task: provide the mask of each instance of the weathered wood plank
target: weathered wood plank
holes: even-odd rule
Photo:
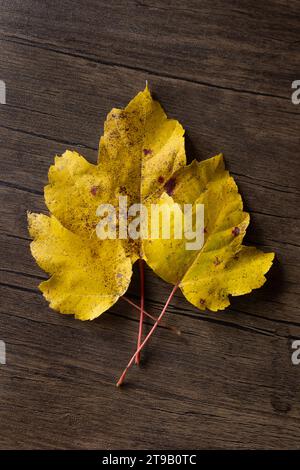
[[[7,366],[0,366],[0,448],[125,448],[300,448],[300,368],[291,364],[292,340],[300,337],[299,286],[299,218],[300,196],[299,124],[300,108],[290,102],[291,82],[298,78],[300,7],[298,1],[258,3],[253,1],[203,2],[125,2],[52,2],[48,5],[32,0],[0,2],[0,76],[7,84],[7,104],[0,107],[0,337],[7,343]],[[167,316],[145,351],[142,370],[133,369],[128,377],[128,385],[121,390],[114,389],[114,382],[135,346],[138,323],[138,313],[121,300],[110,311],[94,322],[79,322],[51,311],[36,286],[46,277],[30,256],[25,211],[46,211],[42,193],[54,155],[73,147],[95,163],[99,138],[106,114],[113,106],[124,106],[144,85],[146,79],[169,115],[178,118],[186,129],[188,157],[202,159],[223,151],[230,170],[236,178],[252,221],[246,241],[276,253],[277,260],[263,288],[249,295],[233,299],[231,307],[221,314],[201,313],[187,303],[179,291],[174,297]],[[146,307],[157,316],[171,288],[146,269]],[[138,301],[138,275],[136,271],[128,295]],[[165,323],[182,329],[180,338],[165,328]]]
[[[75,5],[71,0],[63,2],[55,1],[47,5],[40,1],[25,0],[16,7],[15,3],[10,1],[1,2],[0,33],[7,40],[30,43],[34,46],[57,49],[73,55],[84,55],[102,63],[113,63],[158,74],[221,87],[280,96],[289,100],[292,82],[295,78],[299,61],[299,28],[300,8],[298,0],[263,2],[252,0],[240,2],[234,0],[224,1],[195,0],[183,3],[178,0],[167,2],[161,0],[108,2],[89,0]]]
[[[13,428],[18,425],[17,438],[20,446],[97,447],[121,447],[132,446],[138,448],[158,446],[162,448],[227,447],[297,446],[299,439],[299,394],[296,389],[300,369],[290,367],[288,357],[290,346],[287,339],[234,329],[229,332],[227,326],[201,322],[200,328],[195,328],[195,320],[187,318],[184,327],[184,336],[174,340],[170,333],[160,329],[148,350],[147,362],[142,371],[131,371],[130,385],[120,391],[113,389],[113,377],[134,345],[136,332],[131,323],[121,318],[106,315],[92,324],[75,322],[57,315],[53,326],[35,321],[36,317],[27,320],[27,308],[37,302],[44,314],[54,316],[53,312],[46,312],[41,298],[32,293],[18,292],[8,288],[7,298],[17,315],[12,317],[1,311],[1,330],[6,333],[10,369],[4,369],[2,377],[1,400],[4,405],[1,412],[9,426],[5,434],[11,446]],[[33,418],[37,426],[33,440],[25,431]],[[157,440],[157,432],[163,433],[164,441]],[[17,412],[8,419],[15,404]],[[60,430],[59,441],[56,436],[58,425]],[[213,429],[219,432],[213,437]]]
[[[227,90],[212,89],[201,85],[180,82],[135,71],[100,65],[87,60],[20,45],[0,42],[3,47],[2,56],[3,61],[2,72],[7,81],[8,95],[8,105],[0,107],[0,124],[4,127],[17,130],[44,138],[45,148],[54,140],[66,147],[78,147],[83,146],[96,149],[106,114],[114,106],[124,106],[144,85],[147,78],[154,93],[161,101],[170,116],[176,116],[185,127],[187,135],[187,147],[189,158],[206,158],[222,150],[232,173],[243,175],[256,183],[285,191],[299,192],[298,174],[300,165],[298,156],[299,136],[299,109],[289,101],[275,98],[240,94]]]

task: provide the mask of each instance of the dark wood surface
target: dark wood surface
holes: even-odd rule
[[[6,340],[8,364],[0,366],[0,448],[80,449],[287,448],[300,448],[300,366],[291,365],[292,341],[300,338],[299,288],[300,126],[300,107],[291,103],[291,82],[300,78],[300,1],[176,1],[76,1],[0,0],[0,77],[7,85],[7,105],[0,105],[0,209],[1,213],[0,232],[0,339]],[[134,350],[138,326],[138,314],[121,299],[107,314],[92,322],[79,322],[51,311],[36,286],[45,276],[30,256],[25,210],[44,211],[43,188],[53,156],[69,148],[78,150],[92,162],[96,161],[98,141],[106,115],[113,106],[123,107],[145,84],[145,79],[170,116],[177,118],[185,126],[188,157],[202,159],[223,151],[229,169],[236,178],[252,220],[246,242],[276,253],[276,261],[263,288],[249,295],[233,299],[231,307],[219,314],[198,312],[178,293],[173,300],[165,322],[182,328],[182,337],[177,337],[161,326],[144,352],[142,369],[132,368],[126,386],[118,390],[113,384]],[[171,287],[146,270],[146,306],[155,316],[159,313]],[[136,272],[128,296],[138,301],[138,276]]]

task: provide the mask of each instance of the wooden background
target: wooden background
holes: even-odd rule
[[[206,0],[76,1],[0,0],[0,78],[7,84],[7,105],[0,105],[1,201],[0,337],[7,345],[7,364],[0,367],[0,447],[24,449],[103,449],[300,448],[300,367],[291,364],[292,341],[300,338],[299,287],[299,194],[300,107],[291,103],[291,82],[300,78],[300,1],[218,1]],[[147,347],[141,369],[134,368],[128,375],[127,385],[118,390],[113,384],[134,350],[138,326],[138,314],[122,300],[100,319],[92,322],[79,322],[51,311],[36,286],[46,277],[31,258],[25,210],[44,211],[43,189],[53,157],[68,148],[78,150],[92,162],[96,161],[98,141],[106,115],[113,106],[124,106],[145,84],[145,79],[170,116],[178,119],[185,126],[189,159],[203,159],[222,151],[229,169],[236,178],[252,220],[246,241],[268,251],[276,251],[277,258],[264,287],[250,295],[233,299],[231,307],[219,314],[198,312],[178,293],[172,302],[167,318],[168,324],[180,327],[183,334],[179,338],[161,326]],[[171,288],[146,270],[146,307],[154,314],[158,314]],[[128,294],[135,301],[139,297],[137,273]]]

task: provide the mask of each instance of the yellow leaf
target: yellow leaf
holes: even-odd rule
[[[101,240],[97,237],[96,228],[99,221],[96,211],[100,204],[111,204],[117,208],[119,196],[128,196],[128,206],[145,201],[153,195],[162,191],[165,184],[174,172],[185,164],[184,131],[178,121],[168,119],[158,102],[154,101],[147,87],[144,91],[139,93],[124,110],[114,109],[108,115],[99,151],[99,164],[92,165],[76,152],[66,151],[61,157],[57,156],[49,171],[49,183],[45,188],[45,202],[52,216],[49,220],[43,216],[30,216],[30,231],[35,240],[32,245],[32,253],[41,267],[52,275],[51,279],[40,286],[51,307],[63,313],[74,313],[81,319],[94,318],[111,306],[126,290],[130,280],[131,265],[141,254],[141,240]],[[65,256],[62,264],[62,252]]]
[[[119,240],[105,240],[101,241],[95,238],[83,238],[67,229],[53,216],[49,217],[42,214],[28,214],[30,235],[35,239],[31,244],[32,254],[41,268],[53,276],[50,279],[41,283],[39,287],[52,308],[66,314],[73,314],[80,320],[91,320],[97,317],[115,303],[120,296],[124,294],[128,287],[132,272],[131,260],[125,256],[124,250]]]
[[[228,295],[241,295],[261,286],[265,280],[264,274],[269,270],[274,257],[274,253],[264,253],[252,248],[242,246],[242,241],[249,223],[249,215],[243,211],[243,204],[236,185],[233,179],[225,169],[222,154],[200,163],[195,161],[172,176],[173,181],[171,195],[163,194],[160,199],[160,203],[167,203],[171,207],[189,203],[204,205],[204,244],[200,250],[186,250],[186,239],[175,239],[173,235],[168,241],[163,238],[144,240],[144,258],[154,271],[158,275],[168,282],[179,285],[183,293],[189,301],[202,310],[207,308],[214,311],[224,308],[229,305]],[[172,219],[171,229],[174,230],[176,220]]]

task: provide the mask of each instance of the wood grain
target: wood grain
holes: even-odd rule
[[[0,105],[0,319],[0,339],[6,340],[8,364],[0,366],[0,448],[37,449],[105,449],[300,448],[300,367],[291,364],[292,341],[300,338],[299,285],[299,252],[300,162],[299,157],[300,107],[291,103],[291,82],[299,78],[300,3],[296,1],[193,1],[184,3],[177,1],[106,2],[102,1],[51,2],[0,0],[0,78],[7,84],[7,105]],[[26,221],[26,210],[47,212],[43,200],[43,189],[53,157],[68,148],[76,149],[94,163],[105,116],[112,107],[125,105],[145,84],[145,79],[170,116],[176,117],[186,129],[188,157],[201,160],[222,151],[228,167],[236,179],[251,217],[247,242],[276,253],[276,261],[263,288],[249,295],[233,299],[231,307],[218,314],[197,312],[178,292],[172,303],[165,323],[181,328],[183,334],[179,338],[162,325],[148,345],[141,370],[133,368],[123,389],[116,390],[114,382],[134,349],[138,327],[138,315],[121,299],[109,312],[93,322],[79,322],[52,312],[37,289],[38,282],[47,277],[31,259]],[[171,288],[146,270],[146,307],[157,316]],[[136,272],[128,293],[133,300],[139,299],[138,274]]]

